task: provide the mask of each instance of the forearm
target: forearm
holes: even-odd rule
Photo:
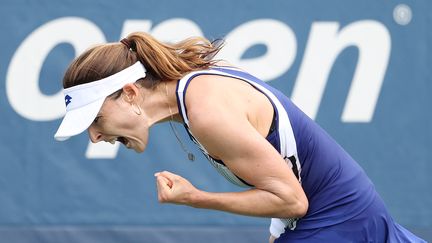
[[[163,203],[173,203],[186,205],[194,207],[224,211],[242,215],[281,218],[300,218],[305,215],[308,207],[308,201],[301,188],[296,188],[297,183],[292,187],[284,183],[272,182],[274,183],[262,183],[268,185],[262,189],[252,189],[241,192],[236,192],[214,193],[202,191],[196,188],[187,180],[177,175],[165,171],[155,174],[157,182],[158,194],[158,200]]]
[[[237,192],[215,193],[200,191],[191,197],[189,205],[193,207],[225,211],[237,214],[252,216],[282,218],[294,218],[303,216],[304,206],[299,199],[298,199],[293,195],[289,197],[282,198],[275,194],[264,190],[256,189],[252,189],[242,192]]]

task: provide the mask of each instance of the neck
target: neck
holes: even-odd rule
[[[156,88],[149,91],[144,94],[145,99],[143,108],[146,112],[151,124],[155,124],[168,121],[173,121],[183,123],[183,120],[179,113],[177,102],[176,92],[176,88],[177,82],[173,81],[166,82],[160,82]]]

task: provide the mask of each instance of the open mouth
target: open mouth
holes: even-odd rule
[[[128,147],[129,143],[129,141],[124,137],[119,137],[118,136],[117,141],[121,143],[127,147]]]
[[[108,142],[112,144],[115,144],[116,140],[117,141],[121,143],[128,148],[130,147],[130,143],[128,139],[124,137],[118,137],[116,138],[115,138],[111,140],[107,141]]]

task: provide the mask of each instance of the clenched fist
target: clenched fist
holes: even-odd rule
[[[200,191],[193,186],[189,181],[180,176],[167,171],[162,171],[164,172],[155,173],[157,187],[158,193],[158,198],[159,202],[164,203],[170,203],[188,205],[192,206],[192,200]]]

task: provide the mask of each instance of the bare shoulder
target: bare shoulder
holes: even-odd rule
[[[226,113],[238,112],[242,109],[240,100],[236,98],[236,94],[233,88],[236,82],[233,78],[216,75],[199,75],[191,80],[186,95],[185,102],[188,114],[188,118],[191,123],[196,123],[210,119],[215,119],[215,116],[220,116]]]
[[[246,110],[241,99],[238,98],[238,94],[235,90],[237,81],[231,78],[215,75],[199,75],[190,82],[186,95],[185,101],[187,109],[187,114],[189,122],[189,127],[194,135],[206,148],[213,156],[219,153],[212,148],[217,147],[221,147],[214,143],[214,139],[220,140],[219,136],[226,133],[231,124],[238,123],[235,121],[242,120],[247,121],[246,116]]]

